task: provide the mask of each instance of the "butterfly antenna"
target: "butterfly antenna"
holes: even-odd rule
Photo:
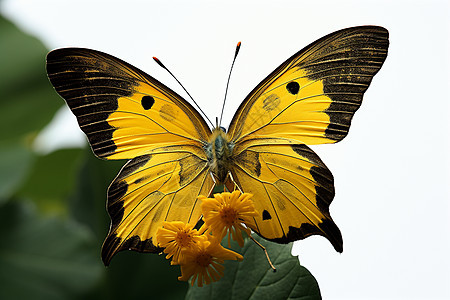
[[[178,83],[188,95],[199,110],[204,116],[209,123],[210,123],[212,127],[214,127],[213,123],[210,120],[200,107],[189,93],[181,83],[172,73],[169,69],[165,67],[159,59],[155,57],[153,57],[153,58],[159,66],[166,70]]]
[[[226,100],[227,93],[229,84],[232,71],[234,64],[240,48],[241,44],[239,41],[236,47],[234,58],[231,66],[228,78],[226,88],[225,95],[224,99],[221,113],[220,118],[219,126],[220,126],[222,119],[224,108]]]

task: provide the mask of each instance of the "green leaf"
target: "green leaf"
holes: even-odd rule
[[[0,77],[0,140],[20,139],[29,134],[34,135],[46,125],[47,125],[54,115],[56,111],[63,103],[52,87],[47,78],[45,68],[45,59],[47,51],[43,44],[35,38],[23,33],[14,25],[0,15],[0,64],[1,68]]]
[[[25,201],[11,201],[0,209],[0,264],[0,299],[65,299],[80,295],[88,290],[100,279],[103,268],[97,254],[93,250],[94,239],[91,233],[79,225],[73,222],[56,218],[42,218],[37,215],[35,208]]]
[[[4,143],[0,144],[0,204],[4,203],[8,199],[10,198],[23,182],[28,174],[33,161],[33,153],[21,143],[17,142],[13,143]]]
[[[36,161],[30,173],[19,190],[16,195],[20,197],[33,199],[41,211],[46,212],[59,213],[65,215],[67,211],[68,204],[66,200],[73,189],[75,185],[76,172],[81,162],[81,157],[83,153],[83,149],[62,149],[46,155],[40,155],[36,157]]]
[[[189,288],[186,299],[272,299],[321,299],[320,292],[317,282],[308,270],[299,264],[298,258],[291,255],[292,244],[278,244],[267,241],[255,235],[255,239],[261,243],[267,250],[270,257],[277,271],[273,272],[269,265],[262,249],[249,239],[245,241],[244,247],[240,249],[237,243],[233,243],[231,248],[235,251],[243,254],[244,258],[243,262],[229,261],[225,261],[225,274],[223,278],[218,281],[206,286],[200,287],[196,285]]]

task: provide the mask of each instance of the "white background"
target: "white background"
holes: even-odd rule
[[[449,89],[450,77],[450,6],[448,1],[225,1],[84,1],[42,0],[38,1],[10,0],[1,2],[1,11],[23,29],[38,37],[50,48],[74,46],[93,48],[116,56],[142,69],[183,95],[181,88],[150,57],[157,56],[175,74],[212,120],[219,115],[228,73],[236,43],[242,40],[242,47],[232,76],[223,125],[227,125],[239,104],[254,86],[287,58],[311,42],[335,30],[358,25],[380,25],[389,29],[391,43],[387,60],[365,95],[362,107],[355,115],[348,138],[338,144],[313,147],[335,175],[336,196],[331,206],[331,215],[342,232],[344,240],[344,254],[337,254],[325,238],[313,237],[297,243],[294,252],[317,279],[324,299],[450,299],[450,161],[449,157],[450,109]],[[59,147],[68,135],[73,144],[84,140],[76,124],[66,111],[59,114],[59,120],[36,146],[44,152]]]

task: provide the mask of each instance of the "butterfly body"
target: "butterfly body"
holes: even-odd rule
[[[216,127],[212,132],[209,143],[205,147],[206,154],[211,173],[214,174],[220,184],[225,183],[226,178],[230,170],[233,153],[234,143],[231,142],[226,132],[220,127]]]
[[[264,238],[281,243],[286,243],[317,234],[326,237],[339,253],[343,249],[341,233],[330,216],[329,207],[334,197],[334,179],[327,167],[308,145],[339,142],[347,135],[353,115],[361,104],[363,95],[386,58],[389,43],[387,29],[375,26],[360,26],[337,31],[315,41],[286,60],[251,91],[238,108],[226,132],[219,127],[211,129],[197,110],[179,95],[146,73],[111,55],[90,49],[70,48],[54,50],[47,55],[47,71],[50,81],[77,118],[80,127],[86,134],[94,154],[103,159],[124,159],[128,160],[108,189],[107,209],[111,219],[111,227],[102,249],[103,262],[107,265],[117,252],[130,249],[142,252],[157,252],[161,250],[154,243],[156,232],[164,221],[179,221],[195,224],[201,217],[198,195],[208,195],[216,184],[223,183],[231,190],[236,184],[242,191],[254,194],[255,207],[259,214],[248,226]]]

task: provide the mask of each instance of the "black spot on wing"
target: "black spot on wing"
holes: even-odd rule
[[[153,105],[155,102],[154,98],[151,96],[145,95],[147,96],[143,96],[141,100],[141,104],[144,109],[147,110],[151,109]]]
[[[308,78],[312,80],[322,80],[324,87],[324,92],[332,101],[331,106],[324,112],[330,116],[330,124],[325,132],[327,138],[338,141],[342,139],[347,135],[353,114],[361,105],[363,94],[367,89],[374,75],[378,72],[386,58],[389,43],[388,38],[388,31],[384,28],[370,26],[345,29],[326,36],[313,44],[319,44],[329,39],[329,42],[316,49],[299,66],[307,71]]]
[[[264,210],[262,214],[262,219],[264,220],[268,220],[272,219],[271,215],[270,214],[267,210]]]
[[[105,60],[103,56],[112,57],[106,54],[98,55],[98,51],[81,49],[59,49],[49,53],[47,57],[47,70],[48,76],[55,89],[67,103],[69,107],[77,118],[80,127],[87,136],[95,154],[100,157],[106,157],[114,153],[117,148],[112,139],[115,128],[109,125],[106,121],[111,113],[118,109],[118,98],[131,96],[134,92],[134,88],[137,84],[136,80],[128,74]]]
[[[298,94],[300,87],[300,86],[297,82],[293,81],[289,82],[286,86],[286,88],[289,93],[294,95]]]

